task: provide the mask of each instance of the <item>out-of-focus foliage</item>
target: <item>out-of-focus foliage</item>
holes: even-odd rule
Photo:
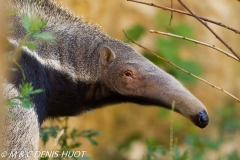
[[[147,140],[146,146],[147,148],[146,154],[143,158],[143,160],[160,160],[159,156],[157,156],[157,154],[164,155],[166,154],[166,151],[161,147],[160,147],[156,141],[153,141]]]
[[[64,118],[60,118],[56,119],[58,123],[59,124],[54,125],[53,123],[49,126],[42,127],[40,131],[40,133],[41,139],[46,150],[48,149],[46,145],[50,138],[57,140],[57,146],[53,146],[57,148],[53,148],[55,149],[61,153],[64,151],[73,151],[77,149],[82,145],[78,140],[78,138],[84,138],[88,140],[92,145],[97,145],[97,142],[92,138],[101,134],[97,131],[92,129],[87,130],[79,131],[75,128],[69,130],[68,124],[68,117]],[[80,159],[83,160],[87,160],[90,158],[85,156],[83,158],[81,157],[72,157],[67,159],[72,159],[76,160]],[[56,160],[60,160],[66,158],[64,157],[57,157],[52,159]],[[47,160],[50,158],[48,157],[44,157],[40,159],[43,160]],[[62,134],[58,135],[58,134],[62,132]]]
[[[179,52],[182,46],[188,47],[192,47],[191,46],[192,43],[187,42],[183,40],[171,37],[164,37],[159,35],[154,39],[152,40],[155,45],[155,52],[161,56],[169,60],[184,69],[198,76],[202,75],[201,74],[201,68],[197,63],[192,60],[187,60],[183,59],[179,56]],[[155,22],[156,30],[162,30],[166,32],[169,32],[177,34],[183,36],[191,38],[193,38],[194,35],[193,30],[190,26],[180,21],[178,21],[177,25],[170,27],[167,25],[163,23],[161,23],[160,19],[164,21],[165,19],[169,17],[164,16],[164,14],[157,14],[154,21]],[[143,55],[154,63],[165,69],[168,72],[173,75],[182,82],[186,84],[192,84],[196,82],[196,79],[177,69],[167,64],[161,60],[150,54],[144,51]],[[144,26],[137,24],[126,30],[127,35],[132,39],[136,41],[143,37],[146,32]],[[125,41],[129,43],[129,40],[125,40]]]
[[[172,147],[173,153],[172,160],[204,160],[212,153],[216,155],[216,159],[222,160],[240,160],[240,154],[235,150],[226,154],[218,154],[228,141],[227,134],[234,132],[239,132],[240,126],[240,120],[237,115],[239,114],[235,110],[236,106],[231,105],[229,106],[225,106],[215,110],[215,112],[218,117],[210,122],[216,125],[218,135],[214,136],[210,134],[199,135],[196,131],[191,134],[184,134],[183,139],[178,144],[176,141]],[[144,142],[145,149],[144,153],[138,153],[142,155],[142,160],[159,160],[170,159],[169,150],[169,146],[162,144],[157,140],[146,140],[141,133],[136,133],[130,135],[117,146],[118,151],[115,152],[111,155],[102,155],[101,159],[105,159],[111,157],[115,157],[115,159],[128,160],[128,158],[121,151],[124,153],[131,150],[131,146],[134,142],[139,141]],[[154,50],[160,55],[192,73],[197,75],[201,75],[201,67],[194,61],[181,58],[179,51],[183,46],[191,49],[192,45],[188,42],[170,37],[163,37],[159,35],[153,41],[155,45]],[[92,137],[98,135],[98,131],[89,130],[81,132],[77,132],[74,128],[69,135],[63,136],[59,141],[61,148],[70,149],[78,148],[82,143],[74,142],[73,140],[78,137],[86,137],[93,145],[96,144]],[[168,72],[172,74],[185,84],[193,84],[197,81],[188,75],[170,66],[148,53],[143,52],[143,55],[162,68],[163,68]],[[166,31],[191,38],[194,38],[194,33],[191,27],[181,22],[179,22],[171,27],[163,24],[159,25],[157,20],[155,20],[157,29]],[[136,24],[125,31],[133,40],[138,41],[147,33],[144,25]],[[53,126],[43,128],[42,133],[42,137],[44,145],[49,140],[49,136],[56,138],[57,134],[60,130],[60,128],[67,128],[67,126],[63,127]],[[156,115],[161,121],[165,120],[169,120],[170,117],[169,110],[163,109],[159,109]],[[174,135],[181,132],[185,126],[181,121],[175,121],[172,125],[174,129]],[[167,18],[161,15],[157,15],[155,19],[162,19]],[[73,144],[68,144],[66,139],[72,140]],[[125,42],[129,43],[129,41],[125,38]]]
[[[238,106],[229,105],[222,108],[216,108],[214,109],[216,114],[218,118],[212,123],[215,123],[218,128],[220,132],[219,132],[221,136],[225,134],[232,133],[238,131],[240,129],[240,125],[239,112],[235,111],[237,110],[234,108]]]
[[[179,80],[188,85],[192,83],[191,88],[207,107],[211,115],[209,126],[203,130],[198,129],[188,122],[182,120],[177,120],[172,124],[174,129],[174,136],[178,139],[179,143],[174,143],[173,150],[175,159],[186,159],[190,160],[194,159],[209,160],[239,160],[239,149],[235,144],[238,138],[231,135],[239,133],[239,129],[237,126],[239,114],[236,109],[236,105],[229,111],[225,101],[220,94],[210,87],[195,83],[195,80],[151,55],[143,52],[145,56],[165,70],[176,76]],[[130,160],[128,152],[134,153],[133,148],[141,149],[142,145],[133,146],[134,143],[140,141],[146,150],[138,150],[137,154],[142,155],[134,160],[139,160],[147,156],[153,159],[152,154],[156,155],[158,159],[168,160],[169,146],[166,129],[170,128],[169,125],[169,111],[162,109],[154,116],[155,111],[151,117],[146,120],[147,114],[145,112],[138,115],[138,119],[134,116],[135,112],[123,112],[131,107],[122,109],[110,110],[115,112],[105,114],[107,109],[93,112],[93,116],[89,118],[84,116],[84,120],[80,119],[82,123],[79,127],[83,127],[82,125],[94,125],[100,128],[99,130],[103,131],[99,144],[92,153],[95,159],[104,160],[112,159],[117,160]],[[174,17],[171,26],[168,25],[170,15],[163,11],[152,18],[148,12],[142,9],[140,5],[135,4],[127,10],[122,10],[126,7],[130,6],[132,2],[109,1],[105,0],[101,1],[94,1],[62,0],[77,12],[102,25],[111,36],[119,38],[122,34],[121,30],[124,29],[133,40],[146,42],[145,35],[149,34],[147,29],[154,29],[177,34],[191,38],[196,38],[204,41],[208,40],[211,44],[218,44],[215,39],[205,30],[192,19],[184,16],[178,16],[174,12]],[[191,72],[201,76],[201,70],[204,70],[204,77],[210,81],[219,83],[220,86],[225,84],[231,91],[239,92],[237,87],[238,79],[231,75],[238,73],[235,69],[231,70],[232,62],[225,57],[215,53],[211,49],[207,49],[203,47],[198,47],[194,44],[183,40],[158,35],[154,35],[155,38],[148,39],[149,43],[153,44],[154,48],[149,48],[164,57],[183,67]],[[198,2],[188,1],[187,4],[198,13],[207,17],[214,17],[220,21],[225,18],[225,22],[229,22],[230,13],[226,6],[221,5],[231,3],[220,1],[214,5],[210,5],[213,1]],[[202,65],[201,67],[195,62],[181,55],[185,50],[190,51],[194,51],[197,61]],[[237,47],[237,40],[231,34],[227,35],[226,32],[219,32],[218,27],[215,28],[227,41],[235,42]],[[142,122],[143,126],[139,125],[139,129],[129,126],[133,122]],[[157,146],[167,153],[164,155],[153,149]],[[133,25],[128,30],[124,27],[135,21],[137,25]],[[169,1],[154,1],[157,3],[169,4]],[[219,12],[218,5],[227,8]],[[149,143],[145,143],[146,139],[156,139]],[[228,141],[235,148],[230,151]],[[118,3],[116,7],[106,8],[106,6],[113,6],[114,3]],[[154,121],[155,117],[158,117],[161,124]],[[156,125],[156,131],[151,129],[151,125]],[[206,6],[211,6],[208,13],[206,11]],[[104,119],[102,125],[99,124],[99,119]],[[237,14],[234,23],[238,25]],[[132,115],[133,119],[127,119],[128,115]],[[174,7],[180,7],[175,2]],[[222,105],[217,106],[213,106],[214,103]],[[115,18],[114,24],[110,19]],[[92,119],[97,119],[97,122],[93,122]],[[148,148],[153,148],[149,153]],[[148,6],[142,6],[147,10]],[[87,13],[81,13],[85,9]],[[218,111],[211,108],[219,108]],[[124,113],[124,116],[116,113]],[[235,86],[233,89],[228,86]],[[151,8],[147,11],[155,10]],[[73,125],[78,125],[78,121]],[[85,6],[81,9],[81,5]],[[93,7],[93,11],[89,10]],[[135,12],[137,15],[133,16]],[[234,84],[229,85],[230,82]],[[92,149],[90,147],[85,149]],[[125,122],[130,121],[130,123]]]
[[[238,151],[234,150],[228,153],[221,153],[221,149],[225,147],[229,140],[228,136],[234,133],[240,134],[240,129],[238,116],[239,112],[236,112],[235,106],[230,106],[217,110],[218,117],[211,123],[215,123],[218,128],[217,132],[222,134],[214,136],[210,133],[203,136],[196,134],[191,134],[185,135],[185,140],[180,144],[177,143],[177,137],[175,137],[175,141],[172,147],[173,153],[172,158],[169,154],[169,150],[168,146],[161,145],[157,140],[147,140],[145,144],[145,153],[142,159],[145,160],[163,160],[167,159],[178,160],[206,160],[206,157],[209,157],[209,154],[214,154],[216,160],[240,160],[240,155]],[[131,136],[122,143],[127,145],[122,146],[121,148],[126,147],[125,149],[130,149],[129,146],[136,141],[144,141],[143,137],[137,134],[135,136]],[[164,111],[165,118],[170,118],[170,114]],[[175,127],[174,129],[174,135],[176,132]],[[174,126],[175,121],[172,125]]]
[[[130,28],[126,30],[127,35],[130,37],[131,37],[132,40],[137,40],[141,38],[145,33],[146,30],[145,27],[140,24],[137,24],[135,25]],[[130,43],[130,40],[126,38],[124,41],[127,43]]]
[[[185,135],[185,139],[183,142],[185,150],[180,149],[183,147],[175,143],[172,147],[173,153],[173,157],[170,157],[169,153],[169,149],[165,146],[159,146],[159,142],[153,140],[146,143],[146,153],[142,159],[145,160],[158,160],[162,159],[185,160],[204,160],[212,153],[216,154],[217,159],[232,160],[240,160],[240,154],[235,150],[227,154],[218,154],[228,141],[227,135],[235,132],[239,133],[240,125],[239,113],[235,110],[236,106],[231,105],[215,109],[215,112],[218,118],[213,118],[211,122],[216,125],[218,135],[214,136],[210,134],[208,135],[200,136],[196,133]],[[193,43],[190,43],[181,39],[177,39],[172,37],[164,37],[159,35],[158,37],[153,40],[153,42],[155,45],[155,52],[179,66],[188,71],[198,76],[202,75],[201,74],[201,67],[195,61],[182,59],[179,53],[180,50],[183,46],[191,49]],[[174,33],[185,37],[194,38],[194,33],[192,28],[186,24],[179,22],[173,26],[170,27],[158,20],[160,19],[163,20],[170,17],[165,17],[164,14],[158,14],[155,18],[155,25],[157,30]],[[196,79],[186,74],[158,59],[154,56],[144,51],[143,55],[162,68],[163,68],[168,72],[184,83],[187,84],[192,84],[196,82]],[[144,29],[139,29],[144,27],[139,24],[125,30],[129,37],[135,41],[139,41],[146,33]],[[159,109],[157,116],[162,120],[169,119],[170,114],[168,113],[171,111],[164,109]],[[177,121],[170,125],[172,125],[174,129],[174,132],[180,132],[184,125],[182,122]],[[143,140],[142,136],[138,136],[138,137],[126,139],[126,142],[123,142],[128,146],[135,141]],[[127,44],[130,42],[126,40]]]
[[[191,159],[194,160],[203,160],[206,155],[206,153],[212,150],[213,150],[217,151],[215,150],[219,149],[220,145],[221,145],[221,141],[217,140],[214,140],[207,137],[199,137],[196,135],[188,135],[185,140],[187,145],[188,145],[188,150],[191,155]]]

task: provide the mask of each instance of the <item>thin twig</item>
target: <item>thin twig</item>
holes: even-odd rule
[[[216,38],[222,42],[234,55],[240,60],[240,57],[239,56],[228,44],[215,33],[207,24],[207,23],[202,20],[189,9],[181,0],[178,0],[179,3],[187,10],[200,22],[213,34],[214,34]]]
[[[17,61],[16,59],[11,60],[13,61],[15,65],[19,68],[22,74],[23,80],[24,82],[26,80],[26,76],[22,67]]]
[[[193,39],[177,35],[170,33],[163,32],[154,30],[150,30],[149,29],[150,33],[154,33],[164,35],[173,37],[182,39],[193,42],[197,44],[203,45],[211,48],[223,53],[224,54],[229,57],[234,59],[235,60],[239,62],[240,60],[238,58],[231,54],[219,48],[214,45],[211,45],[207,43],[203,42]]]
[[[52,149],[57,146],[57,144],[59,140],[64,133],[65,130],[63,128],[57,135],[57,136],[54,140],[54,145],[53,143]]]
[[[173,17],[173,11],[171,11],[171,13],[169,25],[171,25],[171,24]],[[173,8],[173,0],[171,0],[171,8]]]
[[[207,84],[216,89],[221,91],[234,99],[239,102],[240,102],[240,99],[239,99],[235,96],[225,90],[224,89],[217,86],[211,83],[206,80],[195,75],[183,69],[170,61],[160,56],[154,52],[153,52],[145,47],[141,45],[134,41],[130,38],[128,36],[125,32],[126,31],[123,31],[126,37],[133,43],[144,49],[153,55],[162,60],[168,63],[181,71],[201,81]]]
[[[170,119],[171,117],[170,121],[171,119],[170,124],[170,143],[169,141],[170,145],[170,151],[169,149],[170,155],[170,160],[174,160],[174,151],[173,153],[174,146],[173,141],[173,137],[174,129],[173,131],[174,126],[173,128],[174,122],[174,114],[173,113],[175,112],[173,112],[175,109],[175,101],[173,101],[172,104],[172,108],[171,112],[172,110],[171,114]]]
[[[178,13],[186,15],[193,17],[194,17],[193,15],[187,12],[171,8],[159,5],[157,5],[153,3],[149,3],[136,0],[126,0],[129,1],[137,3],[146,5],[158,8],[169,11]],[[213,20],[208,19],[200,16],[197,16],[201,19],[207,22],[209,22],[220,26],[230,30],[236,33],[236,34],[240,34],[240,31],[238,30],[223,24],[221,22],[217,22]],[[239,1],[240,3],[240,0],[238,0]]]

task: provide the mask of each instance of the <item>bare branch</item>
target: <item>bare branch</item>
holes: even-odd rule
[[[137,43],[130,38],[128,36],[125,32],[126,31],[123,31],[126,37],[133,43],[144,49],[153,55],[162,60],[168,63],[181,71],[201,81],[207,84],[216,89],[221,91],[234,99],[239,102],[240,102],[240,99],[239,99],[235,96],[225,90],[224,89],[217,86],[211,83],[206,80],[195,75],[187,71],[176,65],[170,61],[160,56],[154,52],[153,52],[145,47]]]
[[[196,40],[189,38],[177,35],[170,33],[162,32],[154,30],[150,30],[149,29],[150,33],[154,33],[164,35],[173,37],[182,39],[193,42],[197,44],[198,44],[209,47],[223,53],[224,54],[229,57],[234,59],[235,60],[239,62],[240,60],[238,58],[231,54],[219,48],[214,45],[211,45],[207,43]]]
[[[187,10],[200,22],[213,34],[214,34],[216,38],[222,42],[234,55],[240,60],[240,57],[239,56],[228,44],[215,33],[207,24],[207,23],[202,20],[189,9],[181,0],[178,0],[181,5]]]
[[[137,0],[126,0],[129,1],[141,4],[147,5],[158,8],[169,11],[178,13],[186,15],[193,17],[194,17],[193,15],[187,12],[171,8],[159,5],[157,5],[153,3],[142,2]],[[236,34],[240,34],[240,31],[238,30],[223,24],[221,22],[217,22],[213,20],[208,19],[200,16],[197,16],[201,19],[207,22],[209,22],[220,26],[230,30],[236,33]],[[238,0],[239,1],[240,3],[240,0]]]

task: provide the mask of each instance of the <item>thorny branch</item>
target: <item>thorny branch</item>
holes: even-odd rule
[[[126,31],[123,31],[126,37],[133,43],[144,49],[153,55],[162,60],[168,63],[181,71],[201,81],[211,86],[216,89],[221,91],[234,99],[239,102],[240,102],[240,99],[239,99],[235,96],[225,90],[224,89],[217,86],[211,83],[206,80],[195,75],[183,69],[170,61],[160,56],[154,52],[153,52],[145,47],[137,43],[130,38],[125,32]]]
[[[240,57],[239,56],[228,44],[215,33],[207,24],[207,23],[202,20],[189,9],[181,0],[178,0],[179,3],[187,10],[200,22],[213,34],[214,34],[216,38],[222,42],[234,55],[240,60]]]
[[[171,8],[159,5],[157,5],[153,3],[149,3],[136,0],[126,0],[129,1],[137,3],[146,5],[158,8],[169,11],[178,13],[186,15],[193,17],[194,17],[193,15],[187,12]],[[198,16],[200,19],[205,21],[211,23],[215,24],[230,30],[236,33],[236,34],[240,34],[240,31],[238,30],[223,24],[221,22],[217,22],[213,20],[209,19],[199,16]],[[240,3],[240,0],[238,0],[239,1]]]
[[[218,51],[221,52],[229,57],[230,57],[239,62],[240,60],[238,58],[231,54],[219,48],[214,45],[211,45],[207,43],[203,42],[193,39],[177,35],[170,33],[162,32],[160,31],[150,30],[149,29],[150,33],[154,33],[164,35],[173,37],[182,39],[193,42],[197,44],[203,45],[209,47]]]

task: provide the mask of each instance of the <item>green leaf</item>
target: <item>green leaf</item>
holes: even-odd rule
[[[31,31],[33,32],[41,29],[45,26],[47,22],[45,21],[43,21],[39,18],[35,18],[31,19]]]
[[[42,28],[46,25],[47,22],[45,21],[43,21],[39,18],[33,18],[28,16],[28,14],[26,14],[21,20],[21,22],[23,26],[27,33],[35,32],[36,31]]]
[[[169,27],[169,32],[177,34],[181,36],[187,37],[190,38],[194,38],[194,33],[192,27],[187,24],[183,23],[178,24],[176,27]],[[183,39],[182,41],[184,41]]]
[[[33,90],[32,84],[30,83],[23,83],[25,84],[20,84],[19,86],[20,90],[20,94],[22,95],[29,94],[27,93]]]
[[[9,112],[5,112],[6,115],[14,120],[16,120],[16,116]]]
[[[36,94],[41,93],[45,90],[39,89],[35,89],[37,90],[30,91],[29,94]]]
[[[23,109],[24,108],[28,108],[26,109],[32,108],[30,107],[34,104],[33,103],[26,99],[22,99],[24,100],[21,100]]]
[[[126,150],[130,149],[131,144],[135,141],[141,139],[141,137],[140,133],[136,132],[136,133],[130,135],[123,141],[122,142],[119,146],[118,149],[120,150],[125,149]]]
[[[41,138],[43,142],[44,147],[49,139],[48,133],[44,132],[41,133]]]
[[[178,24],[176,27],[172,27],[168,28],[168,32],[176,34],[184,37],[191,38],[193,39],[194,38],[194,34],[193,30],[189,25],[182,23]],[[194,43],[181,39],[177,38],[173,38],[172,36],[173,42],[174,44],[183,45],[193,45]]]
[[[101,134],[100,132],[90,129],[88,130],[83,130],[80,134],[83,136],[92,137],[93,136],[97,136]]]
[[[141,25],[141,24],[137,24],[135,25],[130,28],[126,30],[126,34],[133,40],[136,41],[140,39],[143,35],[145,33],[145,29],[144,26]],[[124,41],[128,43],[131,41],[127,39]]]
[[[156,41],[156,52],[163,57],[173,62],[177,61],[178,59],[178,58],[177,54],[179,49],[179,45],[174,42],[172,38],[168,38],[164,39],[160,38],[157,38]]]
[[[157,65],[161,65],[161,66],[165,64],[163,60],[159,59],[155,56],[149,53],[145,52],[143,52],[143,56],[150,60],[152,62]],[[163,67],[162,69],[164,69]]]
[[[58,134],[59,128],[58,126],[50,126],[49,128],[49,132],[50,132],[52,137],[55,138],[56,138]]]
[[[180,160],[181,154],[179,150],[175,144],[173,147],[174,156],[173,154],[174,160]]]
[[[212,140],[208,140],[206,144],[209,149],[216,150],[220,147],[221,143],[221,141]]]
[[[181,160],[187,160],[188,158],[188,151],[187,150],[185,151],[184,152],[181,157]]]
[[[16,99],[12,99],[8,101],[7,102],[7,106],[12,107],[14,107],[20,104],[17,102],[16,103]]]
[[[31,21],[28,15],[26,14],[21,20],[21,22],[23,26],[27,33],[29,33],[31,29]]]
[[[201,70],[200,66],[197,63],[190,61],[179,60],[175,62],[175,64],[188,71],[189,72],[198,76],[200,76],[202,71]],[[197,80],[197,79],[181,71],[176,68],[171,68],[171,71],[170,72],[174,75],[175,75],[177,79],[178,79],[182,82],[186,84],[192,84],[196,82]]]
[[[76,139],[74,138],[78,136],[77,131],[78,130],[74,128],[70,134],[71,139],[74,141]]]
[[[36,45],[34,41],[27,41],[23,43],[22,44],[32,51],[35,51],[36,48],[35,47]]]
[[[92,145],[97,145],[98,143],[94,140],[92,138],[93,136],[97,136],[100,135],[100,132],[90,129],[88,130],[84,130],[78,134],[80,135],[78,136],[81,136],[89,140]]]
[[[83,137],[89,140],[92,145],[98,145],[98,143],[96,141],[89,137]]]
[[[157,147],[155,150],[155,152],[160,153],[162,155],[166,155],[166,151],[162,148],[161,147]]]
[[[68,147],[72,149],[73,149],[77,148],[81,146],[81,143],[77,142],[72,144]]]
[[[49,32],[40,32],[42,33],[38,32],[34,32],[36,33],[33,33],[32,37],[37,38],[39,38],[45,40],[53,40],[54,39],[53,35]]]

